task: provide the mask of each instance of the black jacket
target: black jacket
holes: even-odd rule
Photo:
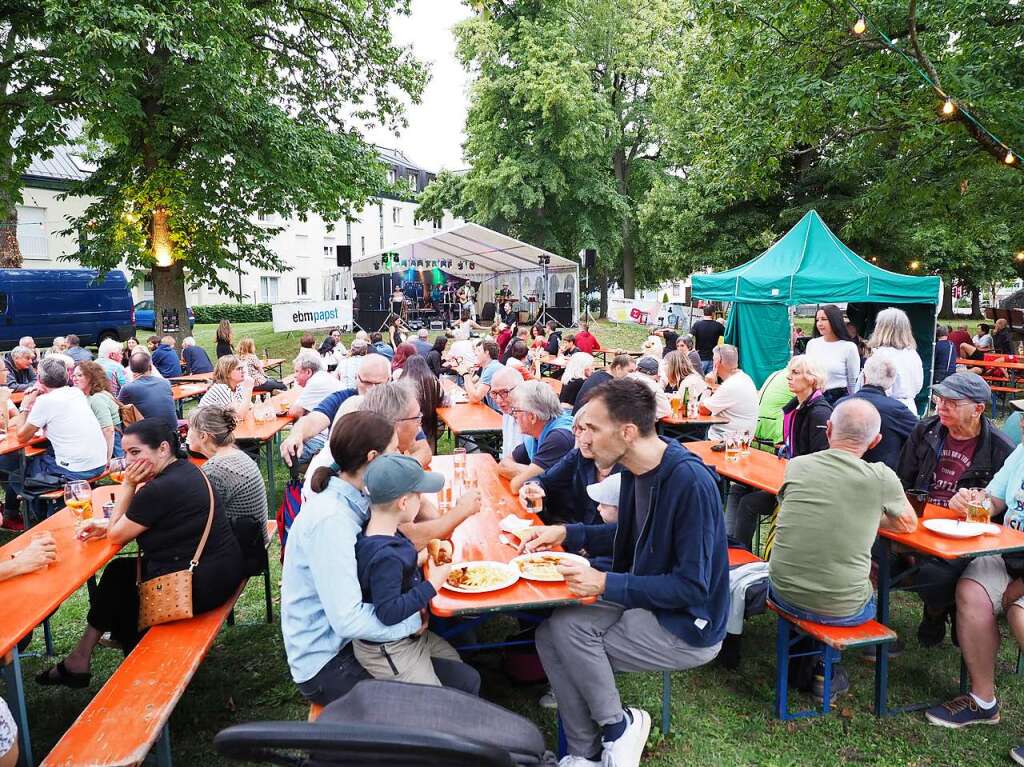
[[[911,433],[903,448],[897,473],[905,488],[927,492],[948,430],[940,423],[938,415],[921,420]],[[1016,446],[986,417],[982,415],[979,439],[971,466],[964,472],[958,483],[957,488],[985,487],[1000,468]]]
[[[808,402],[804,407],[798,408],[798,401],[795,397],[781,409],[784,417],[795,410],[791,427],[791,437],[789,441],[791,448],[791,458],[825,450],[829,448],[826,430],[826,425],[832,412],[832,406],[822,395]]]
[[[3,361],[7,372],[7,387],[15,392],[19,392],[24,391],[34,386],[37,376],[35,369],[31,366],[23,370],[18,370],[14,363],[10,352],[4,355]]]
[[[873,448],[864,453],[863,460],[870,462],[882,462],[895,471],[899,468],[901,452],[908,437],[918,424],[918,418],[900,401],[888,396],[882,388],[872,385],[865,385],[858,392],[842,399],[837,403],[853,398],[863,399],[871,403],[879,413],[881,418],[881,441]]]

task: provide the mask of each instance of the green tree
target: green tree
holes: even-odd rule
[[[73,104],[62,49],[52,38],[53,29],[44,15],[41,0],[0,1],[0,268],[21,267],[21,256],[17,238],[17,206],[22,200],[22,177],[34,156],[45,156],[64,139]]]
[[[185,286],[207,285],[233,293],[218,271],[248,267],[279,272],[283,267],[267,243],[277,230],[258,221],[270,213],[302,218],[313,211],[329,222],[353,216],[371,194],[386,187],[383,169],[358,128],[375,120],[392,126],[400,122],[405,98],[419,99],[426,73],[407,50],[393,45],[388,26],[390,13],[408,11],[408,0],[377,0],[369,4],[331,0],[169,0],[142,4],[126,0],[45,0],[48,20],[65,30],[61,39],[78,74],[81,111],[98,170],[73,192],[97,198],[74,225],[89,233],[75,258],[107,270],[123,261],[137,273],[152,275],[158,319],[166,308],[185,318]]]

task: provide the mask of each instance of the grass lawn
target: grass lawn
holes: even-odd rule
[[[852,656],[846,659],[852,692],[829,718],[781,724],[771,716],[775,669],[775,616],[762,614],[746,622],[741,670],[732,673],[714,665],[673,675],[671,736],[652,735],[644,765],[912,765],[919,766],[1008,764],[1007,751],[1024,738],[1024,695],[1014,671],[1015,649],[1004,624],[998,674],[1003,722],[997,727],[982,727],[956,732],[928,726],[920,713],[877,720],[871,713],[873,667]],[[212,740],[217,731],[232,724],[260,720],[303,720],[308,710],[292,684],[284,656],[278,620],[269,625],[264,622],[261,585],[255,580],[240,600],[237,626],[224,628],[170,720],[173,755],[177,765],[228,765],[213,753]],[[960,654],[947,642],[937,649],[919,648],[915,632],[920,610],[916,597],[903,593],[894,597],[894,626],[906,643],[906,651],[892,663],[891,702],[896,704],[944,699],[956,693]],[[31,678],[50,661],[28,657],[25,664],[34,751],[40,759],[60,737],[120,662],[118,651],[100,648],[95,657],[93,681],[88,690],[38,688]],[[542,727],[551,746],[554,742],[554,714],[535,705],[545,688],[517,686],[502,673],[499,655],[473,657],[484,676],[483,696],[518,711]],[[84,624],[88,601],[84,587],[65,602],[52,621],[58,658],[70,651]],[[636,674],[619,677],[624,704],[644,707],[660,722],[661,674]],[[268,324],[236,325],[236,339],[250,335],[273,356],[291,359],[298,344],[299,333],[273,335]],[[607,345],[635,346],[643,335],[634,329],[599,325],[597,335]],[[201,345],[213,349],[213,326],[196,326],[195,334]],[[279,497],[286,473],[280,462],[276,473]],[[811,700],[798,697],[792,701],[807,706]],[[41,650],[40,634],[30,649]],[[279,577],[274,544],[275,580]]]

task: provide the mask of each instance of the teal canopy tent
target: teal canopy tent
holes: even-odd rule
[[[760,385],[769,374],[785,365],[791,353],[790,321],[788,307],[803,304],[848,303],[847,314],[865,336],[870,334],[877,311],[890,306],[898,306],[909,315],[924,368],[926,386],[918,397],[919,407],[926,402],[931,379],[935,320],[941,296],[941,279],[936,276],[916,277],[889,272],[861,258],[843,243],[825,224],[813,209],[768,250],[745,264],[727,271],[692,277],[692,294],[694,298],[732,303],[725,340],[738,346],[742,368]]]

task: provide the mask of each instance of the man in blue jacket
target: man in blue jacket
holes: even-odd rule
[[[918,423],[917,415],[909,410],[904,403],[886,394],[895,381],[897,371],[892,361],[883,355],[876,355],[868,358],[863,370],[864,386],[854,394],[842,399],[862,399],[871,403],[881,416],[881,441],[864,453],[863,460],[874,463],[883,463],[895,471],[899,468],[900,456],[905,442]]]
[[[157,347],[152,354],[152,361],[153,367],[157,369],[161,376],[166,379],[181,376],[182,372],[180,360],[176,351],[174,350],[175,340],[172,336],[165,335]]]
[[[729,597],[727,544],[720,498],[712,471],[678,443],[656,436],[654,394],[641,382],[627,379],[608,382],[596,389],[578,421],[580,447],[592,452],[598,467],[623,466],[618,524],[548,526],[523,531],[523,549],[538,550],[562,543],[568,549],[586,548],[591,555],[612,554],[612,567],[609,573],[575,564],[560,567],[571,592],[578,597],[600,597],[598,603],[559,609],[536,630],[536,648],[555,693],[570,752],[579,767],[609,763],[621,767],[639,766],[650,728],[650,714],[637,708],[624,709],[615,682],[615,672],[688,669],[708,663],[718,654],[725,634]]]

